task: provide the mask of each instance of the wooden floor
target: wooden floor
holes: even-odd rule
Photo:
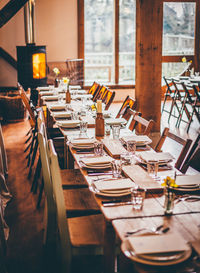
[[[13,197],[6,209],[6,220],[10,228],[10,235],[8,241],[8,260],[7,258],[8,273],[24,273],[22,272],[31,273],[45,273],[46,271],[43,262],[43,251],[42,247],[43,227],[43,201],[41,209],[36,210],[37,195],[33,195],[30,191],[31,183],[27,178],[28,172],[26,165],[25,155],[23,151],[26,146],[24,142],[26,138],[25,135],[29,128],[29,124],[27,120],[17,123],[3,124],[3,131],[8,158],[9,169],[8,186]],[[182,123],[179,131],[175,126],[176,119],[172,118],[169,125],[167,122],[168,115],[167,113],[163,113],[161,124],[161,130],[167,126],[181,136],[190,137],[194,140],[199,130],[199,124],[195,118],[190,129],[189,134],[186,133],[186,124]],[[110,110],[116,113],[122,104],[113,104]]]

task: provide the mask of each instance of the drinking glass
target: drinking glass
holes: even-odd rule
[[[109,124],[105,124],[105,135],[108,136],[110,135],[110,132],[111,128]]]
[[[94,152],[96,156],[103,156],[104,152],[103,151],[103,143],[99,141],[96,141],[94,144]]]
[[[131,200],[133,207],[134,210],[141,210],[143,207],[145,196],[145,192],[147,191],[143,188],[136,187],[138,188],[132,188],[131,191]]]
[[[121,177],[122,167],[121,160],[113,160],[111,163],[112,169],[112,173],[114,178],[119,178]]]
[[[61,104],[63,103],[63,96],[64,95],[60,94],[58,96],[58,103]]]
[[[135,155],[136,149],[136,141],[130,140],[126,142],[127,147],[127,151],[132,154]]]
[[[87,134],[87,128],[88,122],[83,120],[81,120],[80,123],[80,134]]]
[[[123,152],[120,156],[121,164],[124,165],[131,165],[132,159],[132,155],[129,154],[131,153],[126,152],[124,154]]]
[[[200,74],[200,72],[195,72],[195,76],[198,77]]]
[[[158,172],[158,162],[156,161],[147,161],[147,171],[150,176],[156,177]]]
[[[78,120],[79,118],[78,112],[77,111],[73,111],[71,114],[71,119],[74,120]]]
[[[119,125],[113,125],[112,128],[113,139],[119,139],[120,135],[120,130],[121,126]]]

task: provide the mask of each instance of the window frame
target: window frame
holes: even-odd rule
[[[196,37],[200,37],[200,2],[199,0],[159,0],[163,2],[161,3],[168,2],[191,2],[196,3],[195,23],[194,48],[194,55],[190,55],[186,56],[185,55],[167,56],[168,55],[162,56],[162,63],[175,62],[182,62],[182,58],[185,57],[188,59],[192,60],[195,70],[198,71],[200,70],[200,38],[199,39]],[[120,89],[135,88],[135,85],[125,85],[119,84],[119,0],[114,0],[114,39],[115,43],[114,47],[115,73],[115,84],[109,85],[108,86],[116,89]],[[84,59],[84,0],[77,0],[78,12],[78,58]]]

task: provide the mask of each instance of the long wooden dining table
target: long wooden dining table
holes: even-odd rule
[[[89,170],[81,165],[81,158],[94,156],[93,150],[87,151],[78,151],[70,144],[70,140],[80,136],[80,132],[79,128],[59,128],[65,139],[64,143],[65,147],[65,163],[68,162],[67,167],[72,167],[80,168],[82,175],[88,185],[88,190],[92,191],[104,217],[104,268],[104,272],[108,273],[115,272],[116,248],[122,244],[122,248],[125,255],[121,255],[122,259],[120,264],[121,266],[120,272],[200,272],[200,259],[198,255],[200,255],[200,242],[198,241],[200,238],[200,202],[187,202],[185,201],[175,202],[174,210],[172,215],[165,215],[164,204],[165,197],[163,193],[163,189],[160,185],[163,178],[167,176],[172,176],[174,173],[173,162],[171,169],[159,169],[158,174],[159,179],[155,181],[156,185],[155,189],[148,188],[142,210],[134,210],[132,204],[129,203],[115,204],[116,201],[121,202],[125,202],[130,201],[130,195],[117,197],[111,197],[100,195],[94,192],[92,187],[93,181],[101,181],[102,178],[112,179],[112,175],[110,171],[106,170],[94,170]],[[161,224],[169,229],[168,233],[177,232],[187,241],[192,252],[185,261],[173,265],[169,264],[156,266],[149,263],[144,264],[138,259],[124,251],[125,243],[127,239],[127,232],[136,229],[148,227],[149,228],[155,228]],[[122,176],[131,178],[133,173],[131,169],[137,171],[141,171],[141,181],[145,177],[143,173],[144,169],[141,165],[134,165],[128,166],[123,166],[122,171]],[[92,119],[87,132],[88,137],[95,137],[95,123]],[[52,126],[55,120],[52,120],[52,113],[49,106],[52,102],[47,102],[47,119],[53,121],[47,124]],[[134,134],[124,127],[121,131],[121,135]],[[113,142],[112,135],[104,137],[107,141]],[[176,197],[181,196],[185,192],[177,192]],[[111,155],[108,148],[103,153]],[[200,196],[200,192],[195,190],[194,194]],[[114,203],[114,206],[106,206],[110,203]],[[152,149],[148,147],[146,149]]]

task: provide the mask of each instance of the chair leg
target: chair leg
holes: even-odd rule
[[[27,146],[25,150],[24,149],[24,153],[26,153],[30,147],[31,145],[31,141]]]
[[[28,132],[26,134],[27,137],[32,131],[32,128],[30,128]]]
[[[31,191],[35,194],[37,193],[38,183],[39,178],[41,173],[41,160],[39,156],[38,160],[34,176],[31,188]]]
[[[37,138],[38,137],[34,136],[32,141],[30,151],[27,158],[28,159],[27,166],[28,167],[29,167],[31,159],[31,156],[34,148],[35,142]]]
[[[25,144],[28,143],[32,136],[31,134],[25,142]]]
[[[38,210],[40,207],[41,202],[42,198],[43,191],[44,187],[44,183],[43,178],[42,178],[40,190],[38,198],[37,207]]]
[[[31,162],[29,169],[28,178],[30,179],[32,172],[32,168],[34,164],[38,148],[38,142],[37,137],[35,143],[35,144],[32,157]]]

